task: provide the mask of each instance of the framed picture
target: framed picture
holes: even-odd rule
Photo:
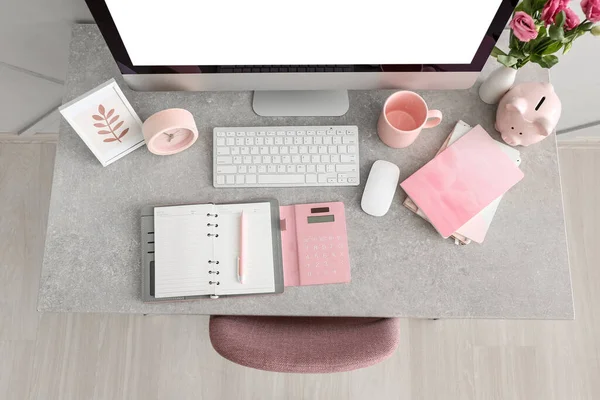
[[[98,87],[59,107],[61,113],[101,163],[105,167],[145,144],[142,129],[142,122],[113,78]]]

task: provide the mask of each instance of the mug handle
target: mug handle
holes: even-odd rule
[[[442,115],[441,111],[437,110],[429,110],[427,116],[427,120],[424,126],[424,128],[431,128],[436,126],[440,124],[442,120]]]

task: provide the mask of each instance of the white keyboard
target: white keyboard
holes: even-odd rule
[[[359,169],[358,130],[357,126],[316,126],[288,127],[257,127],[213,128],[213,183],[215,188],[336,186],[356,186],[360,183]]]

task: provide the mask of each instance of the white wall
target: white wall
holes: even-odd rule
[[[28,127],[61,103],[63,81],[66,75],[72,23],[76,21],[93,21],[84,0],[0,0],[0,132],[16,133]],[[52,124],[47,130],[56,132],[58,124]]]
[[[84,0],[0,0],[0,132],[19,132],[31,125],[53,108],[61,104],[62,86],[67,69],[71,24],[76,21],[93,21]],[[575,127],[600,124],[600,72],[600,37],[590,36],[578,40],[569,54],[562,57],[560,63],[551,70],[552,80],[563,102],[563,113],[558,130],[569,130]],[[600,125],[596,128],[586,128],[585,136],[600,136]],[[59,124],[53,123],[45,131],[56,131]],[[574,0],[571,6],[581,14],[579,7]],[[565,138],[578,136],[576,131],[568,134]]]

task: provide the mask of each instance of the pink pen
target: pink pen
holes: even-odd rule
[[[246,233],[245,224],[246,224],[244,211],[242,211],[240,219],[240,247],[238,261],[238,268],[237,273],[238,281],[243,284],[244,282],[244,275],[246,252],[245,246],[246,238]]]

